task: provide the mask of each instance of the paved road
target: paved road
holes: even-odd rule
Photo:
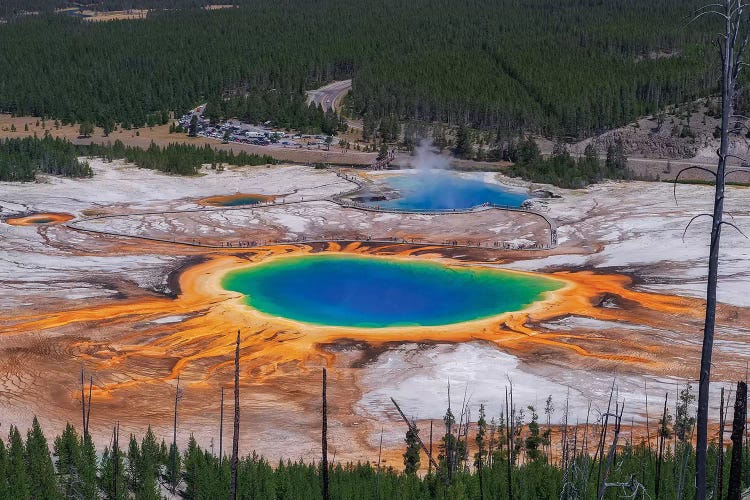
[[[333,109],[338,112],[341,110],[341,99],[352,89],[352,80],[337,81],[315,90],[307,91],[307,102],[322,106],[324,112]]]

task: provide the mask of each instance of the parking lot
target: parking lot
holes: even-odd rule
[[[179,119],[180,126],[185,130],[189,130],[192,117],[197,115],[197,123],[196,136],[211,138],[224,142],[265,146],[276,148],[311,149],[319,150],[328,149],[335,139],[320,135],[292,134],[272,128],[269,123],[261,125],[254,125],[236,120],[230,120],[219,123],[212,123],[203,117],[204,106],[199,106]]]

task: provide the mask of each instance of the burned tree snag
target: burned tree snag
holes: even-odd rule
[[[232,453],[230,464],[231,472],[230,499],[236,500],[237,496],[237,481],[239,429],[240,416],[239,393],[239,371],[240,349],[240,332],[238,329],[237,336],[235,353],[234,370],[234,425],[233,430]]]
[[[90,376],[89,394],[88,398],[86,418],[86,422],[84,432],[84,436],[88,436],[89,434],[90,415],[92,395],[93,381],[93,377]]]
[[[718,452],[716,470],[716,480],[714,498],[721,498],[723,490],[724,453],[724,444],[725,410],[725,402],[724,389],[722,386],[721,391],[719,422],[718,439]]]
[[[223,431],[224,409],[224,386],[221,389],[220,414],[220,419],[219,442],[219,465],[221,466],[223,459]]]
[[[323,368],[322,379],[322,458],[321,466],[322,488],[322,496],[324,500],[329,500],[329,476],[327,450],[327,396],[326,392],[327,380],[327,372],[325,368]]]
[[[82,366],[81,368],[80,375],[81,397],[82,424],[82,428],[84,435],[84,441],[87,436],[86,431],[87,427],[86,412],[86,402],[84,384],[84,371]]]
[[[727,497],[728,500],[740,500],[742,487],[742,462],[743,448],[742,443],[746,422],[747,394],[747,386],[745,382],[740,381],[737,385],[732,431],[731,436],[732,446],[731,463],[728,492]]]
[[[720,58],[721,68],[720,86],[721,90],[720,145],[718,151],[718,162],[716,172],[696,165],[679,171],[674,183],[686,169],[702,170],[715,177],[715,187],[713,212],[695,216],[690,222],[704,216],[711,218],[711,227],[706,296],[706,306],[699,380],[698,402],[696,426],[696,500],[703,500],[707,499],[707,462],[710,375],[716,318],[719,256],[722,226],[726,225],[738,229],[732,223],[723,220],[726,182],[726,177],[736,172],[746,170],[746,166],[727,168],[729,157],[739,158],[729,152],[730,135],[730,120],[734,115],[738,87],[737,83],[741,68],[746,64],[743,60],[748,43],[748,26],[750,22],[746,10],[746,0],[723,0],[716,2],[711,2],[697,10],[693,20],[709,15],[718,17],[723,24],[716,43]]]

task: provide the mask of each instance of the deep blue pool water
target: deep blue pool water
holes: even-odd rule
[[[415,325],[436,326],[489,317],[505,312],[519,310],[542,298],[544,293],[561,287],[562,283],[555,280],[488,268],[447,266],[436,262],[334,254],[283,257],[230,273],[222,280],[224,288],[245,294],[247,305],[267,314],[313,324],[372,328]]]
[[[467,209],[487,203],[517,208],[529,197],[521,192],[511,190],[496,184],[487,183],[479,179],[466,177],[440,170],[425,170],[409,174],[389,176],[383,180],[388,186],[396,190],[401,194],[400,198],[384,201],[373,202],[370,204],[390,209],[427,211],[440,210]]]

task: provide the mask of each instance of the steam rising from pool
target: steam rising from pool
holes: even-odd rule
[[[416,149],[412,165],[415,169],[410,172],[387,176],[382,181],[392,190],[398,192],[399,196],[391,199],[379,199],[369,202],[370,205],[392,210],[423,211],[464,210],[487,204],[513,208],[519,208],[528,197],[523,191],[512,189],[493,182],[486,182],[483,177],[487,174],[482,172],[476,173],[460,174],[449,170],[450,161],[446,156],[438,154],[430,142],[423,141]]]
[[[423,140],[419,144],[417,148],[415,148],[415,158],[412,164],[414,168],[421,171],[436,170],[447,170],[450,166],[450,162],[449,158],[438,153],[431,141]]]

